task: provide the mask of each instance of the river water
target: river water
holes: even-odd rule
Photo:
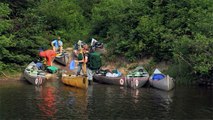
[[[139,119],[143,119],[147,120],[152,119],[161,120],[170,119],[176,119],[180,120],[185,119],[196,119],[200,120],[213,119],[213,91],[211,88],[189,87],[180,87],[176,86],[176,88],[170,92],[166,92],[147,87],[134,90],[135,89],[126,88],[118,86],[106,85],[95,83],[89,87],[87,91],[63,85],[59,80],[51,80],[46,82],[42,87],[37,87],[23,81],[12,81],[6,82],[0,81],[0,120],[44,120],[51,119],[55,120],[62,119],[69,120],[73,119],[88,120],[116,119],[120,120]]]

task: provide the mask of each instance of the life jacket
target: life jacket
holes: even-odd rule
[[[77,60],[83,60],[84,56],[83,53],[79,53],[77,58],[79,59]]]
[[[93,52],[88,54],[88,58],[87,67],[91,69],[92,70],[96,70],[100,69],[100,68],[102,65],[101,57],[100,53],[96,52]]]

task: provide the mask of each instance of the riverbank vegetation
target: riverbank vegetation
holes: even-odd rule
[[[0,5],[0,71],[17,70],[21,71],[24,66],[34,59],[37,55],[39,47],[43,47],[50,48],[50,43],[52,39],[59,35],[63,38],[64,47],[72,47],[75,42],[80,39],[86,41],[92,37],[104,43],[107,51],[106,61],[112,61],[121,56],[130,63],[145,58],[153,58],[147,66],[153,68],[160,62],[167,62],[169,66],[167,73],[176,78],[178,83],[190,83],[201,78],[210,79],[213,74],[213,14],[213,0],[124,0],[21,0],[17,1],[1,0]]]

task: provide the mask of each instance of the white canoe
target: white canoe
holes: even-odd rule
[[[59,63],[65,66],[68,64],[69,60],[69,54],[67,52],[63,52],[62,54],[56,56],[54,60]]]
[[[42,85],[45,81],[46,80],[45,77],[45,72],[41,70],[37,70],[39,69],[37,68],[35,63],[33,62],[32,62],[25,68],[24,73],[24,78],[32,84],[35,85]]]
[[[125,81],[126,79],[127,85],[128,87],[136,89],[141,87],[145,85],[149,78],[149,73],[143,68],[145,67],[140,66],[138,67],[137,67],[132,71],[128,73],[128,76],[127,74]]]
[[[155,69],[154,73],[150,76],[149,81],[149,82],[152,87],[167,91],[168,91],[174,88],[175,84],[173,78],[168,75],[165,75],[162,73],[157,69]],[[156,74],[164,76],[164,78],[160,79],[156,79],[155,80],[154,75],[156,75]]]

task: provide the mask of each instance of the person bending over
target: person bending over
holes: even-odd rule
[[[39,52],[39,56],[46,59],[46,65],[48,66],[52,66],[52,63],[57,54],[56,53],[54,50],[44,50],[46,51],[41,51]]]

